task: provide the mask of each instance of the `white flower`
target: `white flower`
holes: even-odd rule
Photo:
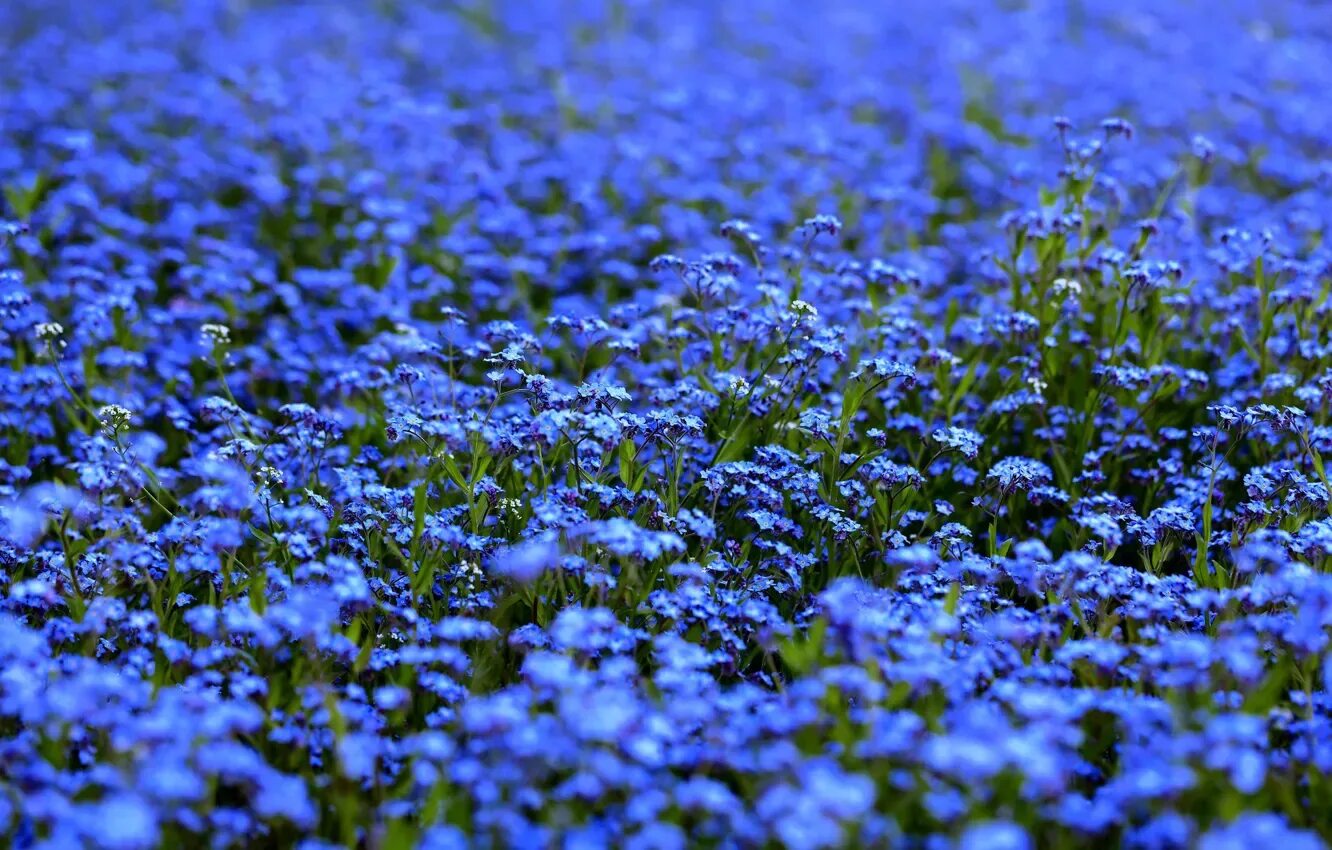
[[[97,414],[103,430],[110,436],[115,436],[129,428],[132,418],[131,412],[123,406],[113,404],[102,407]]]
[[[466,560],[462,560],[458,566],[459,578],[465,583],[465,587],[468,592],[475,591],[478,582],[484,578],[484,572],[478,562]]]
[[[201,326],[200,330],[202,339],[212,347],[224,346],[230,342],[230,329],[225,325],[213,323],[206,323]]]
[[[790,308],[792,312],[798,315],[807,314],[811,317],[818,317],[818,310],[804,300],[796,300],[791,303]]]
[[[64,333],[64,327],[58,322],[44,322],[35,325],[35,338],[40,342],[46,343],[45,354],[54,357],[55,350],[66,348],[66,342],[61,338]]]
[[[1070,294],[1076,297],[1081,295],[1082,289],[1081,285],[1078,281],[1064,278],[1057,278],[1052,285],[1052,291],[1054,295],[1059,295]]]

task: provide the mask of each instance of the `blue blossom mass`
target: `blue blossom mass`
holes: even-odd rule
[[[419,0],[3,0],[0,15],[0,846],[26,850],[612,848],[1315,850],[1332,841],[1332,246],[1331,3],[1294,0],[826,0]]]

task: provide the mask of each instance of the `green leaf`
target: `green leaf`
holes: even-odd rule
[[[381,846],[382,850],[411,850],[418,846],[418,833],[416,827],[406,820],[394,820],[389,823]]]
[[[947,403],[947,409],[948,417],[951,418],[955,412],[958,404],[970,389],[977,377],[979,367],[981,363],[981,357],[975,356],[967,370],[955,385]]]
[[[627,486],[633,489],[634,479],[633,471],[636,448],[632,440],[626,439],[620,443],[618,454],[619,458],[618,469],[620,480]]]
[[[38,173],[33,179],[32,185],[26,188],[13,185],[4,187],[4,195],[14,216],[21,220],[26,220],[34,213],[39,203],[45,194],[49,184],[46,175]]]
[[[1290,684],[1292,669],[1290,655],[1283,655],[1276,661],[1274,666],[1260,685],[1245,698],[1243,706],[1245,713],[1265,715],[1281,701]]]
[[[851,420],[859,409],[868,389],[867,385],[862,380],[856,380],[850,385],[844,394],[840,420],[840,433],[845,434]]]
[[[422,481],[413,491],[413,511],[414,521],[412,541],[412,547],[414,550],[421,538],[424,528],[428,504],[426,492],[427,484]]]
[[[751,429],[746,425],[741,425],[735,430],[724,448],[717,456],[714,465],[726,463],[742,458],[749,446],[749,436]]]
[[[803,636],[795,636],[781,643],[779,653],[784,663],[797,675],[801,675],[810,670],[823,654],[824,639],[827,628],[827,620],[820,618],[813,622]]]
[[[956,613],[961,591],[961,583],[956,581],[951,583],[944,601],[944,610],[947,614],[952,615]]]
[[[1208,547],[1201,535],[1195,535],[1197,550],[1193,566],[1194,579],[1200,587],[1210,587],[1213,582],[1207,567],[1208,561]]]
[[[471,488],[469,482],[462,474],[454,459],[450,455],[442,454],[438,457],[445,472],[451,481],[458,486],[461,491],[465,493],[470,493]]]
[[[488,471],[493,460],[493,455],[486,453],[482,453],[477,456],[472,468],[470,481],[475,482],[484,476]]]

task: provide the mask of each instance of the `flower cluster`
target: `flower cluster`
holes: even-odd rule
[[[922,3],[631,2],[283,3],[8,0],[0,10],[0,573],[0,846],[37,849],[603,847],[1204,848],[1321,848],[1332,835],[1332,307],[1329,10],[1308,2]]]

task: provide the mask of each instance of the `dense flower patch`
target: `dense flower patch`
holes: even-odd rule
[[[418,847],[903,847],[1008,850],[1039,847],[1318,848],[1332,832],[1332,603],[1330,266],[1332,5],[1294,2],[651,2],[644,0],[431,3],[7,0],[0,12],[0,782],[0,844],[26,848]]]

